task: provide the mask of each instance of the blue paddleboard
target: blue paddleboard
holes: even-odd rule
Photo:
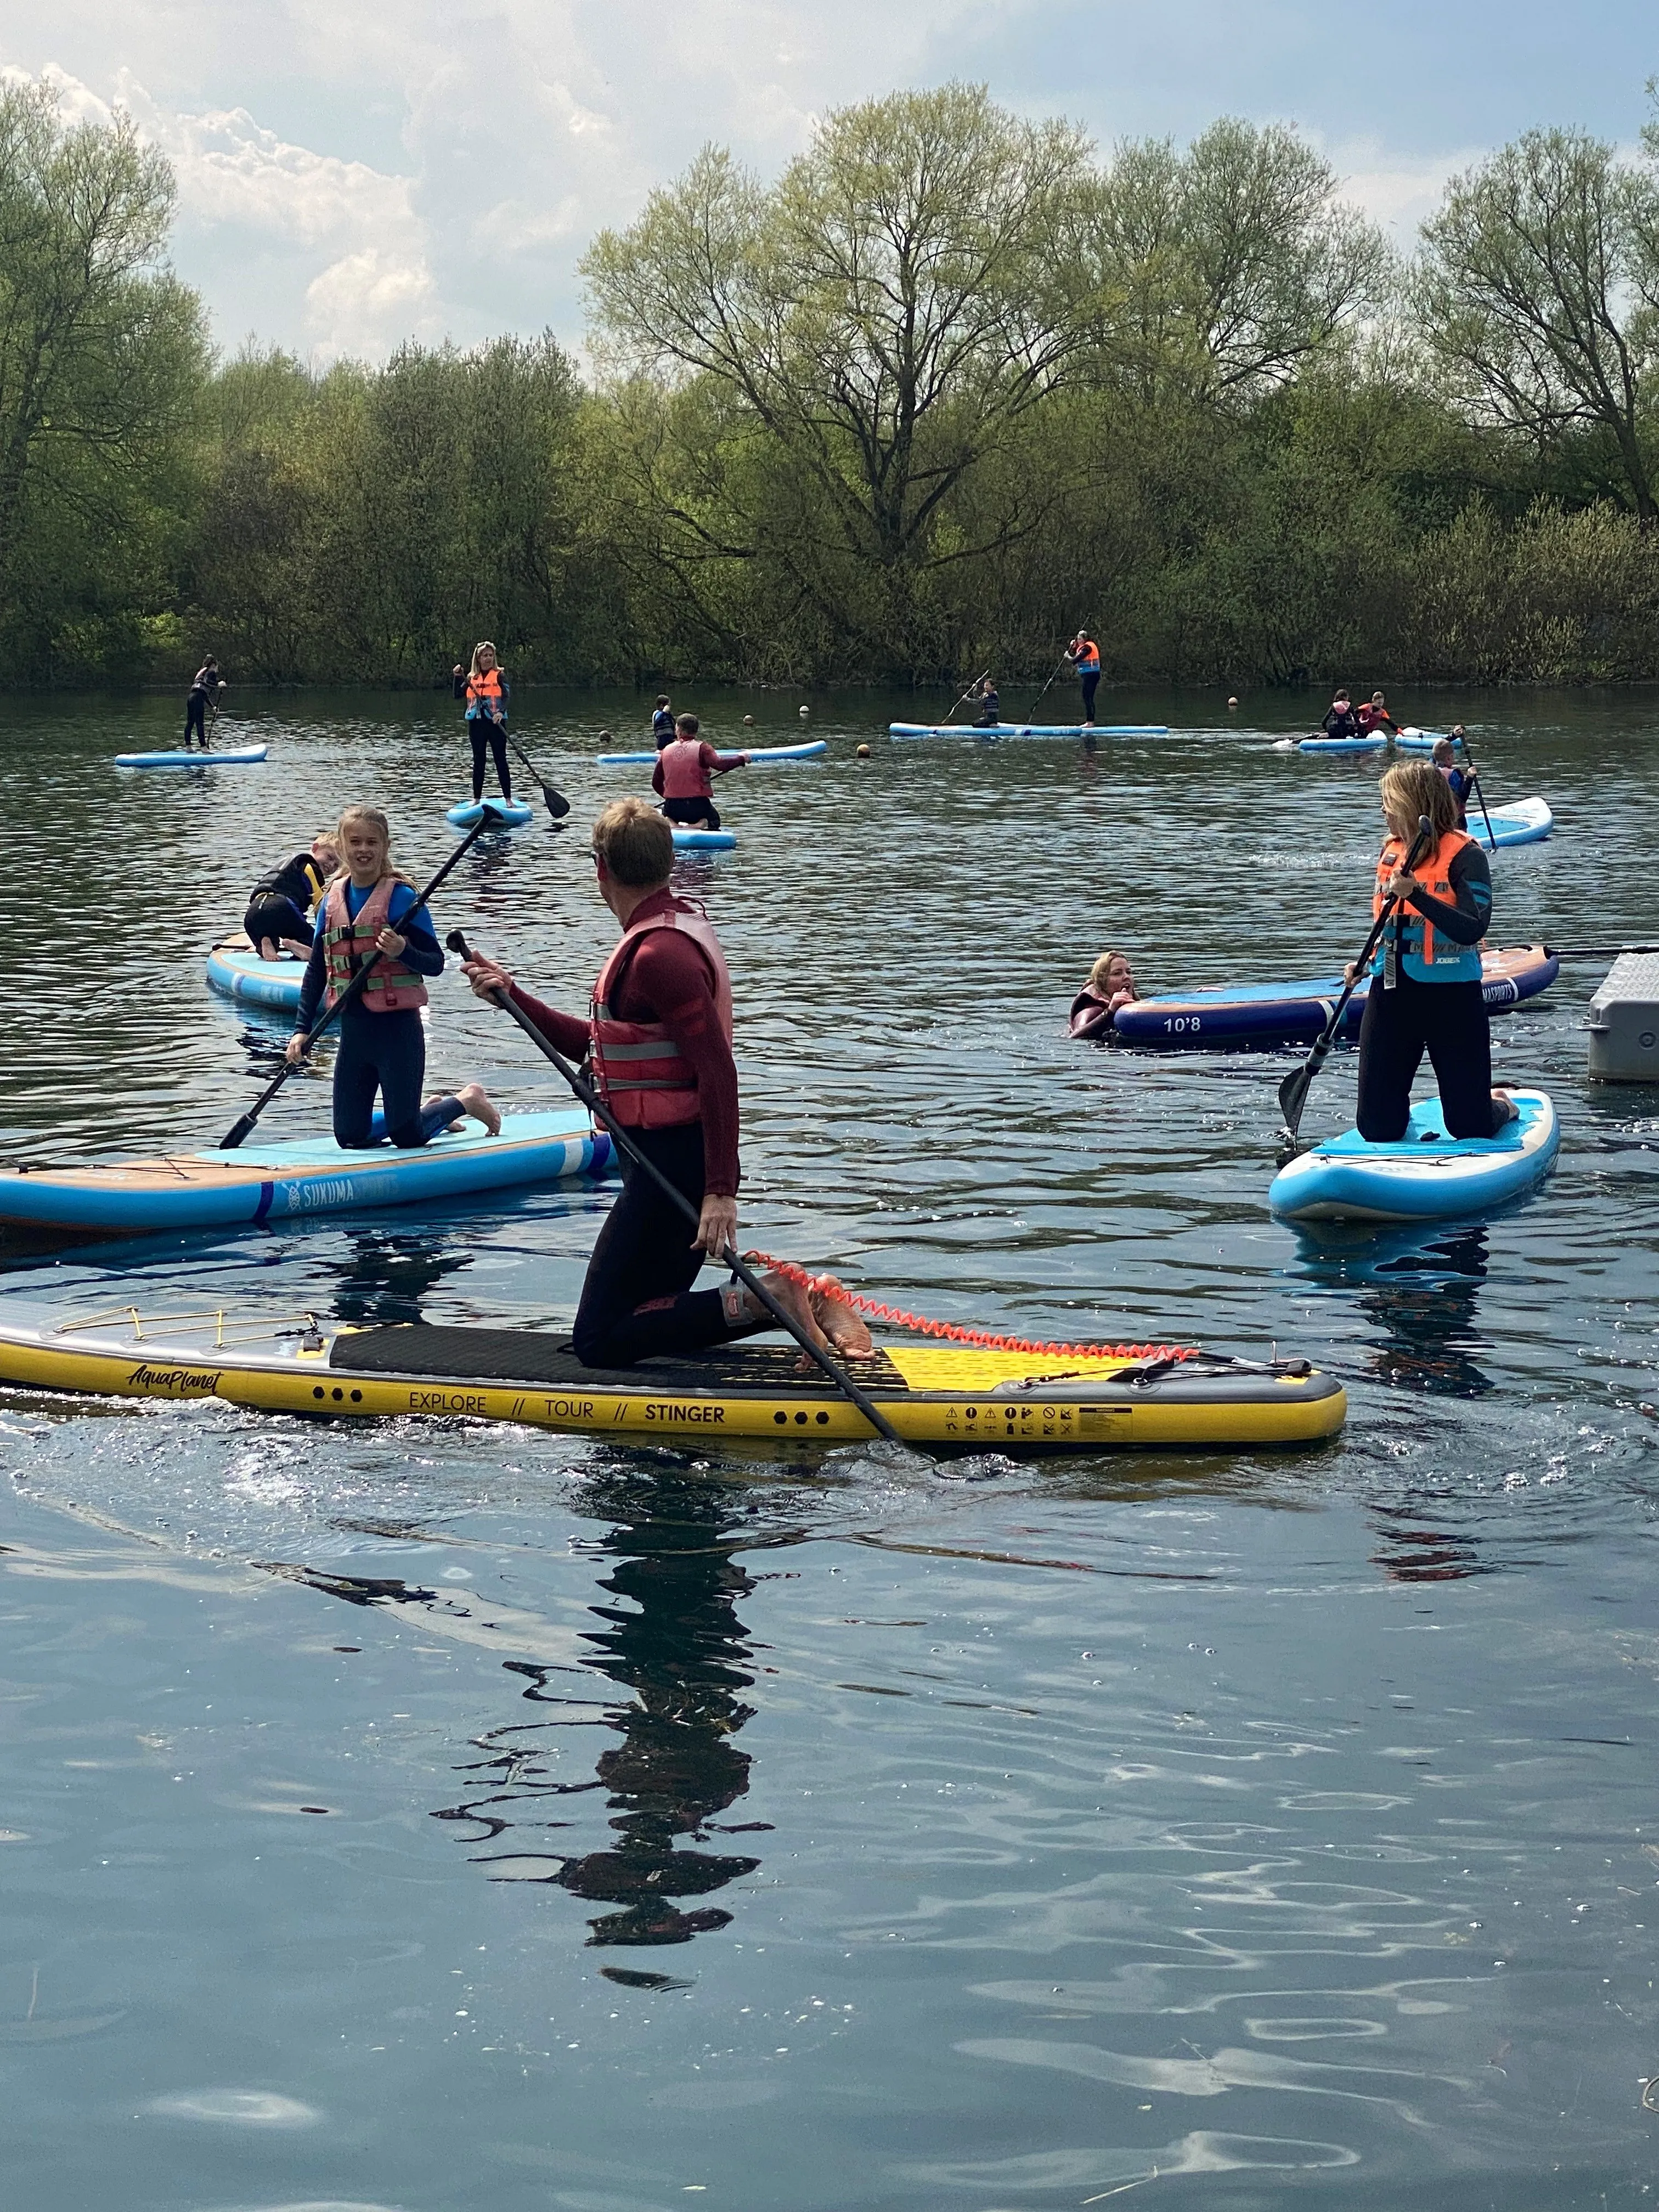
[[[828,752],[827,741],[823,739],[795,744],[754,749],[721,744],[714,749],[725,757],[733,757],[738,751],[747,751],[750,765],[787,764],[821,757]],[[653,764],[660,757],[658,749],[602,753],[597,757],[599,765]]]
[[[182,749],[123,753],[115,757],[115,765],[132,769],[153,769],[255,764],[265,761],[269,747],[264,744],[240,747],[186,750]]]
[[[1413,1106],[1405,1139],[1395,1144],[1370,1144],[1352,1128],[1299,1156],[1279,1172],[1269,1188],[1273,1212],[1290,1220],[1392,1221],[1455,1218],[1480,1214],[1530,1191],[1547,1175],[1559,1146],[1559,1127],[1552,1101],[1541,1091],[1515,1091],[1520,1118],[1490,1139],[1449,1138],[1437,1097]]]
[[[896,722],[889,724],[889,737],[896,739],[914,739],[937,737],[968,737],[988,740],[1009,738],[1058,738],[1159,736],[1169,734],[1168,726],[1108,726],[1079,724],[1060,726],[950,724],[928,726]]]
[[[447,810],[446,819],[454,826],[470,829],[483,817],[486,808],[501,817],[500,827],[521,827],[534,819],[533,809],[517,801],[507,800],[498,796],[493,799],[461,803]]]
[[[1385,734],[1367,734],[1349,738],[1340,738],[1310,735],[1296,742],[1297,749],[1304,753],[1356,754],[1372,753],[1384,750],[1389,743]]]
[[[714,830],[676,824],[672,826],[673,842],[676,851],[722,851],[734,849],[738,842],[735,832],[726,830]]]
[[[300,958],[263,959],[243,936],[215,946],[209,952],[205,976],[211,988],[228,997],[274,1009],[292,1012],[298,1007],[307,962]]]

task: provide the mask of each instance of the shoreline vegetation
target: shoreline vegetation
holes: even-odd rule
[[[520,684],[942,684],[991,665],[1005,684],[1042,676],[1080,624],[1099,637],[1107,683],[1255,689],[1347,680],[1463,685],[1613,684],[1659,678],[1659,109],[1632,156],[1571,129],[1532,132],[1453,180],[1407,258],[1342,199],[1335,172],[1291,129],[1222,118],[1184,148],[1154,140],[1099,149],[1072,124],[1019,118],[971,85],[895,95],[828,114],[810,149],[769,183],[713,147],[586,253],[591,376],[547,333],[313,369],[277,349],[215,356],[202,302],[168,265],[174,183],[130,124],[67,125],[48,86],[0,87],[0,683],[11,687],[172,686],[211,649],[238,684],[439,687],[477,635],[493,636]]]

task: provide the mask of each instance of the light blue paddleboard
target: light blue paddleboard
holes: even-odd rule
[[[939,737],[969,737],[987,740],[1012,738],[1042,738],[1098,737],[1162,736],[1169,734],[1168,726],[1123,726],[1079,725],[1049,726],[1000,724],[991,726],[954,724],[927,726],[896,722],[889,724],[889,737],[896,739],[914,739]]]
[[[209,952],[205,975],[211,988],[227,996],[260,1006],[290,1012],[297,1009],[307,963],[302,958],[264,960],[242,939],[238,943],[216,945]]]
[[[262,1224],[302,1214],[343,1212],[415,1203],[424,1204],[597,1172],[610,1160],[610,1141],[578,1108],[506,1116],[499,1136],[489,1138],[471,1121],[460,1134],[441,1133],[422,1149],[344,1151],[327,1137],[282,1142],[252,1140],[235,1152],[198,1151],[104,1166],[0,1171],[0,1221],[84,1233],[137,1234]]]
[[[500,818],[498,825],[502,828],[524,826],[534,819],[533,809],[517,801],[503,799],[498,796],[493,799],[465,802],[449,808],[445,815],[447,821],[456,827],[471,828],[482,819],[487,809]]]
[[[788,764],[824,756],[828,750],[827,741],[823,739],[789,745],[754,749],[738,746],[718,745],[714,749],[725,757],[734,757],[739,751],[746,751],[750,765]],[[657,748],[645,750],[603,753],[596,757],[600,765],[653,764],[660,756]]]
[[[1370,1144],[1353,1128],[1297,1158],[1279,1172],[1269,1188],[1269,1204],[1274,1213],[1291,1220],[1390,1221],[1459,1218],[1481,1214],[1528,1192],[1547,1175],[1559,1146],[1559,1127],[1552,1100],[1541,1091],[1515,1091],[1520,1118],[1491,1139],[1449,1138],[1438,1098],[1413,1106],[1406,1137],[1396,1144]]]
[[[1359,754],[1372,753],[1384,750],[1389,743],[1385,734],[1368,734],[1349,738],[1310,736],[1297,741],[1297,749],[1304,753]]]
[[[734,849],[738,841],[734,832],[724,829],[717,830],[674,824],[672,828],[673,844],[677,851],[722,851]]]
[[[269,747],[264,744],[240,747],[186,750],[182,749],[123,753],[115,757],[115,765],[132,769],[153,769],[255,764],[265,761]]]
[[[1544,841],[1551,836],[1553,825],[1553,811],[1540,797],[1535,797],[1490,808],[1483,814],[1478,797],[1467,805],[1467,832],[1488,851]]]

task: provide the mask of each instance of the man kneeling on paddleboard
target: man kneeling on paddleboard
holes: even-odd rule
[[[562,1013],[525,993],[497,963],[475,953],[463,967],[475,993],[486,1000],[504,991],[550,1043],[570,1060],[587,1058],[592,1083],[639,1149],[700,1212],[696,1234],[688,1242],[685,1218],[647,1174],[625,1162],[623,1187],[595,1243],[573,1329],[574,1352],[589,1367],[623,1367],[652,1356],[684,1352],[777,1325],[740,1282],[700,1292],[690,1288],[706,1258],[717,1258],[737,1242],[738,1168],[738,1085],[732,1053],[731,977],[715,933],[702,909],[670,891],[673,836],[666,817],[633,797],[607,805],[593,826],[592,853],[600,896],[621,925],[623,934],[599,974],[586,1019]],[[774,1271],[763,1278],[769,1291],[821,1347],[868,1352],[870,1334],[848,1304]]]

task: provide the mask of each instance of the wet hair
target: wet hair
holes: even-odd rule
[[[695,714],[687,713],[678,715],[676,723],[677,732],[684,736],[690,737],[698,735],[700,732],[700,720]]]
[[[487,651],[496,659],[496,664],[499,668],[499,657],[493,641],[485,639],[475,645],[471,657],[470,674],[475,678],[481,673],[480,664],[481,656]]]
[[[1378,787],[1385,815],[1389,818],[1391,829],[1395,819],[1411,823],[1413,835],[1419,817],[1427,816],[1437,839],[1458,828],[1458,808],[1448,782],[1431,761],[1395,763],[1380,779]]]
[[[592,841],[594,852],[602,860],[608,873],[626,887],[635,890],[653,889],[667,883],[673,866],[674,850],[671,824],[662,814],[639,798],[627,797],[611,803],[600,813],[594,824]]]
[[[1131,972],[1130,989],[1133,989],[1132,963],[1127,952],[1113,947],[1102,953],[1093,963],[1088,979],[1089,987],[1098,992],[1109,991],[1109,973],[1112,963],[1121,959]]]

